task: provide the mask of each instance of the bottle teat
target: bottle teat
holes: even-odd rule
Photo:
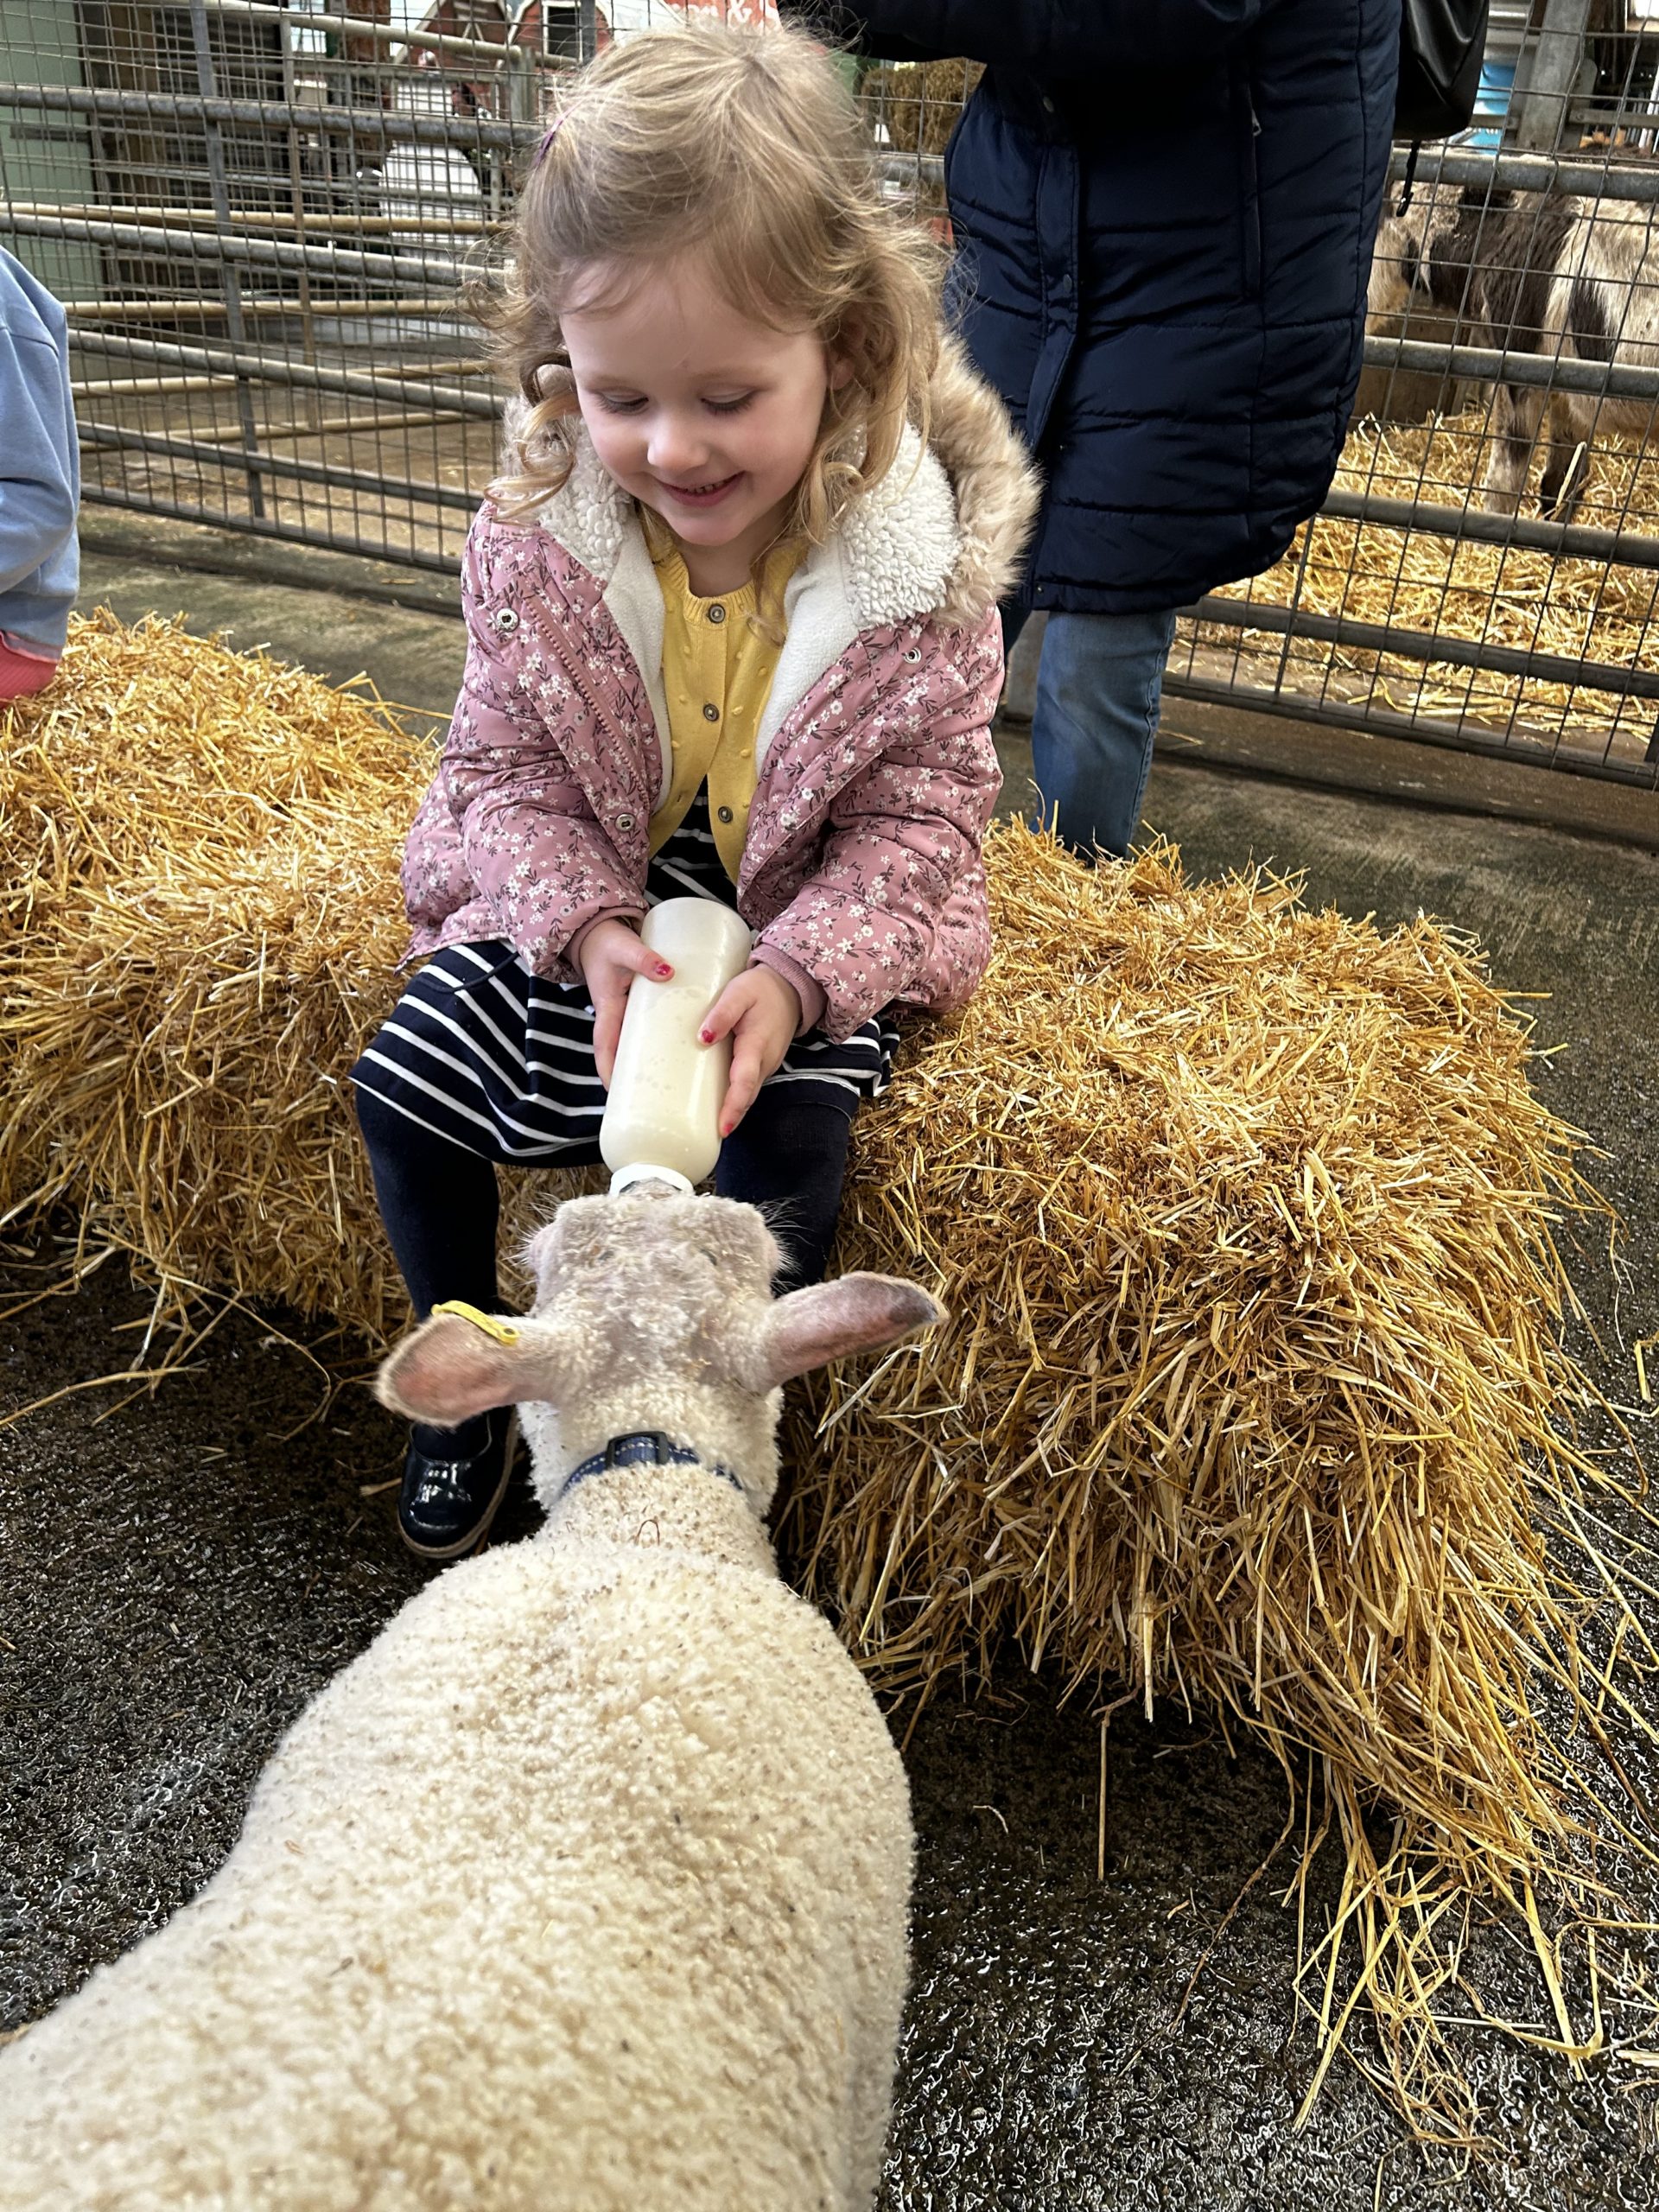
[[[691,1196],[695,1187],[688,1178],[676,1170],[643,1161],[631,1163],[616,1170],[610,1184],[610,1195],[617,1196],[637,1185],[648,1182],[657,1182],[666,1185],[677,1195]]]

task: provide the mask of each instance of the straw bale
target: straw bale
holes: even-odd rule
[[[280,1297],[316,1312],[359,1279],[375,1219],[364,1179],[349,1169],[349,1111],[337,1084],[343,1048],[372,1027],[389,1007],[401,933],[389,897],[417,768],[412,745],[378,703],[258,655],[237,655],[154,619],[129,632],[105,613],[74,626],[57,683],[10,710],[0,771],[0,1030],[6,1057],[0,1125],[0,1214],[62,1201],[77,1210],[86,1237],[130,1247],[169,1281]],[[385,1325],[385,1292],[378,1279],[346,1300],[374,1331]]]
[[[74,623],[59,682],[8,713],[0,740],[0,1219],[67,1205],[78,1217],[83,1254],[112,1244],[139,1260],[188,1344],[189,1300],[201,1290],[285,1303],[305,1317],[338,1317],[366,1349],[379,1348],[407,1319],[402,1291],[383,1262],[383,1240],[341,1075],[395,1001],[405,929],[397,894],[397,860],[432,756],[365,686],[336,690],[305,671],[189,636],[179,625],[152,618],[131,631],[105,613]]]
[[[1319,516],[1300,530],[1291,550],[1271,571],[1220,594],[1471,642],[1584,658],[1622,669],[1651,665],[1657,580],[1649,570]],[[1641,761],[1653,726],[1653,702],[1592,689],[1303,639],[1290,643],[1282,680],[1289,689],[1323,690],[1341,701],[1375,701],[1401,713],[1480,723],[1497,732],[1564,730],[1577,747]],[[1491,433],[1485,410],[1478,408],[1414,426],[1363,421],[1350,432],[1335,480],[1340,490],[1478,509]],[[1598,430],[1579,523],[1650,534],[1659,531],[1659,451],[1637,438]],[[1273,632],[1246,635],[1245,652],[1272,663],[1262,676],[1272,682],[1287,644]],[[1237,634],[1211,624],[1198,626],[1203,642],[1232,649]],[[1534,515],[1539,456],[1523,512]]]
[[[59,678],[47,691],[0,711],[0,1225],[62,1205],[77,1217],[83,1260],[110,1245],[130,1253],[156,1287],[157,1309],[183,1332],[162,1338],[157,1367],[188,1348],[198,1293],[230,1294],[339,1320],[360,1351],[377,1351],[407,1323],[407,1302],[389,1263],[343,1075],[397,1000],[406,930],[397,885],[403,842],[435,760],[365,683],[337,690],[307,671],[191,636],[180,623],[153,618],[130,630],[103,612],[73,622]],[[516,1231],[572,1179],[526,1177],[508,1216]]]
[[[943,1338],[816,1386],[794,1413],[793,1539],[809,1581],[882,1684],[916,1694],[1011,1646],[1080,1693],[1207,1707],[1268,1741],[1300,1796],[1312,1770],[1340,1824],[1350,1878],[1314,2005],[1333,2050],[1360,1995],[1394,2036],[1396,2094],[1419,2094],[1448,1899],[1530,1891],[1576,1840],[1562,1756],[1538,1717],[1540,1682],[1580,1703],[1579,1625],[1603,1563],[1546,1551],[1599,1478],[1560,1430],[1586,1388],[1556,1343],[1567,1287],[1551,1237],[1563,1211],[1586,1204],[1567,1130],[1530,1091],[1526,1033],[1470,943],[1425,919],[1389,933],[1302,906],[1295,886],[1261,874],[1192,883],[1168,845],[1094,872],[1015,823],[987,847],[998,947],[984,985],[959,1019],[910,1029],[889,1095],[858,1121],[838,1262],[920,1275],[955,1315]],[[150,621],[130,632],[105,615],[74,624],[59,682],[0,717],[0,1217],[72,1207],[85,1253],[130,1250],[175,1319],[206,1290],[333,1316],[363,1351],[404,1322],[342,1078],[398,991],[400,844],[433,760],[378,699]],[[1357,1934],[1361,1965],[1347,1997],[1335,1977],[1336,1947]],[[549,1196],[524,1178],[509,1237]],[[1392,1844],[1374,1847],[1367,1816],[1380,1807],[1397,1821]],[[1625,1657],[1653,1650],[1621,1616]]]
[[[1389,933],[1300,906],[1295,886],[1261,874],[1192,884],[1168,845],[1096,873],[1015,824],[995,839],[990,870],[997,956],[961,1019],[912,1036],[885,1109],[859,1120],[839,1262],[920,1276],[954,1314],[944,1338],[890,1355],[874,1375],[817,1379],[796,1427],[792,1536],[811,1586],[886,1689],[925,1694],[947,1671],[975,1679],[1008,1646],[1079,1691],[1215,1711],[1267,1741],[1301,1801],[1311,1769],[1348,1852],[1343,1919],[1311,2002],[1331,2031],[1341,1948],[1385,2035],[1396,2090],[1409,2105],[1435,2073],[1422,2024],[1457,1946],[1436,1916],[1471,1893],[1522,1902],[1545,1872],[1565,1873],[1581,1840],[1568,1756],[1540,1721],[1540,1685],[1576,1697],[1581,1622],[1602,1564],[1575,1541],[1567,1571],[1545,1546],[1604,1479],[1558,1428],[1586,1389],[1557,1342],[1567,1287],[1552,1237],[1562,1212],[1595,1203],[1573,1167],[1573,1137],[1529,1088],[1527,1034],[1471,942],[1425,919]],[[1385,1847],[1367,1825],[1380,1807],[1398,1823]],[[1440,2122],[1459,2098],[1440,2079]]]

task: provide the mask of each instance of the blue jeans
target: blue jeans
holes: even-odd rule
[[[1033,768],[1045,822],[1056,823],[1063,841],[1087,856],[1096,847],[1120,857],[1126,854],[1139,822],[1159,718],[1162,676],[1174,632],[1175,614],[1172,612],[1118,615],[1056,612],[1050,614],[1042,642],[1032,729]],[[1010,649],[1028,616],[1023,608],[1003,608],[1005,648]]]

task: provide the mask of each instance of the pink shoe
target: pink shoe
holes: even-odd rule
[[[0,637],[0,703],[39,692],[51,681],[58,668],[58,657],[18,649]]]

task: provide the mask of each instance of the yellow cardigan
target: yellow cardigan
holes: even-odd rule
[[[671,543],[652,556],[664,606],[663,677],[670,723],[671,774],[668,794],[650,821],[650,847],[655,854],[681,824],[701,785],[707,780],[710,823],[721,861],[734,882],[738,876],[756,779],[755,741],[781,651],[751,623],[759,597],[755,582],[719,597],[702,598],[692,592],[683,556]],[[777,548],[767,558],[766,578],[773,607],[805,551],[798,540]]]

